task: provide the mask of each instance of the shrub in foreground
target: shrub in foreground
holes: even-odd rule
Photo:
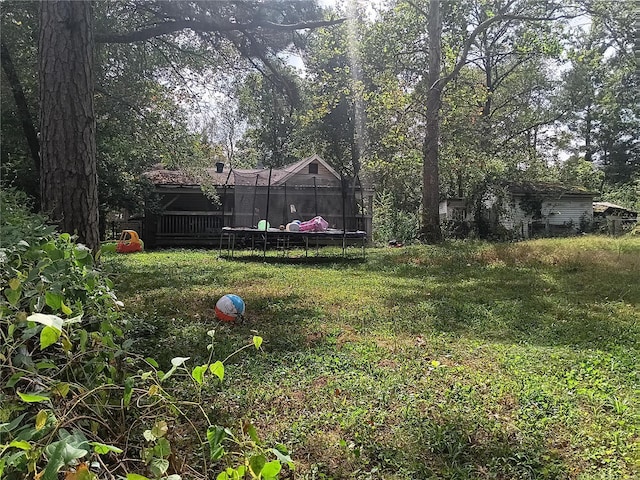
[[[8,480],[28,478],[56,480],[60,471],[69,479],[102,479],[103,473],[135,480],[150,478],[180,479],[179,466],[169,460],[180,456],[172,443],[172,427],[180,423],[188,425],[200,456],[198,468],[193,468],[192,477],[204,477],[218,470],[218,478],[277,478],[283,463],[291,463],[285,448],[269,449],[262,445],[254,429],[249,425],[241,436],[214,424],[198,401],[203,387],[224,379],[224,363],[213,359],[213,342],[208,363],[187,369],[188,357],[175,357],[169,370],[164,373],[153,359],[140,357],[130,350],[132,343],[125,335],[127,322],[110,280],[98,267],[89,249],[67,234],[57,234],[41,217],[30,214],[22,194],[4,190],[1,195],[0,227],[3,240],[0,257],[0,477]],[[197,399],[186,401],[172,395],[172,385],[187,381],[186,389]],[[261,337],[255,337],[246,347],[260,347]]]

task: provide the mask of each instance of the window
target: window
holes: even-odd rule
[[[316,163],[311,163],[308,165],[309,169],[309,174],[318,174],[318,164]]]
[[[455,221],[461,222],[465,220],[465,208],[455,207],[452,210],[452,220]]]

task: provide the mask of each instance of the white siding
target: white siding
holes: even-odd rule
[[[447,218],[448,208],[448,201],[446,200],[439,202],[439,215],[442,217]]]
[[[529,231],[528,226],[531,221],[530,217],[522,210],[518,198],[506,204],[504,209],[500,214],[499,222],[502,226],[523,238],[529,238]]]
[[[473,215],[468,211],[465,199],[459,199],[448,199],[440,203],[439,210],[441,220],[461,222],[460,221],[468,222],[473,221]]]
[[[316,185],[321,186],[340,186],[340,180],[335,177],[325,166],[318,162],[318,174],[309,174],[308,166],[306,166],[299,172],[287,179],[286,183],[289,185],[314,185],[314,177],[316,177]]]
[[[551,199],[543,201],[542,210],[543,218],[548,219],[550,225],[565,225],[572,224],[575,228],[579,228],[582,221],[592,222],[593,216],[592,197],[574,197],[576,196],[556,199]]]
[[[501,213],[500,223],[509,230],[516,232],[524,238],[528,238],[530,234],[529,229],[529,225],[533,222],[538,224],[542,223],[551,226],[557,226],[561,227],[571,225],[574,232],[579,230],[583,222],[591,222],[593,218],[592,196],[576,196],[572,195],[558,198],[547,198],[542,201],[541,212],[542,218],[534,220],[529,215],[524,212],[520,204],[520,197],[516,196],[510,203],[506,204],[505,212]]]

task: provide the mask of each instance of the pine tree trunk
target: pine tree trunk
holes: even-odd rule
[[[61,231],[77,234],[80,241],[95,251],[99,245],[97,173],[95,133],[93,62],[93,39],[91,1],[49,0],[41,3],[39,49],[41,147],[41,187],[42,209],[58,224]]]
[[[439,122],[442,91],[440,84],[441,64],[441,40],[442,20],[440,14],[439,0],[431,0],[429,7],[428,33],[429,37],[429,70],[428,81],[430,86],[427,99],[426,126],[426,133],[423,145],[423,169],[422,220],[421,239],[429,243],[436,243],[442,241],[442,236],[439,219],[439,166],[438,162],[439,152],[440,128]]]
[[[24,135],[33,161],[34,173],[39,177],[40,167],[39,143],[35,127],[19,77],[14,65],[9,51],[5,43],[1,43],[0,50],[0,62],[8,80],[9,85],[13,94],[18,114],[22,123]],[[39,195],[36,199],[36,205],[40,205]]]

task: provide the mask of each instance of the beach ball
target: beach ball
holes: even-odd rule
[[[260,220],[258,223],[258,227],[257,225],[258,230],[260,230],[264,231],[270,228],[270,224],[268,221],[264,220]]]
[[[220,320],[230,322],[235,320],[239,316],[243,316],[245,309],[245,304],[241,297],[233,294],[226,294],[217,301],[215,308],[216,317]]]

